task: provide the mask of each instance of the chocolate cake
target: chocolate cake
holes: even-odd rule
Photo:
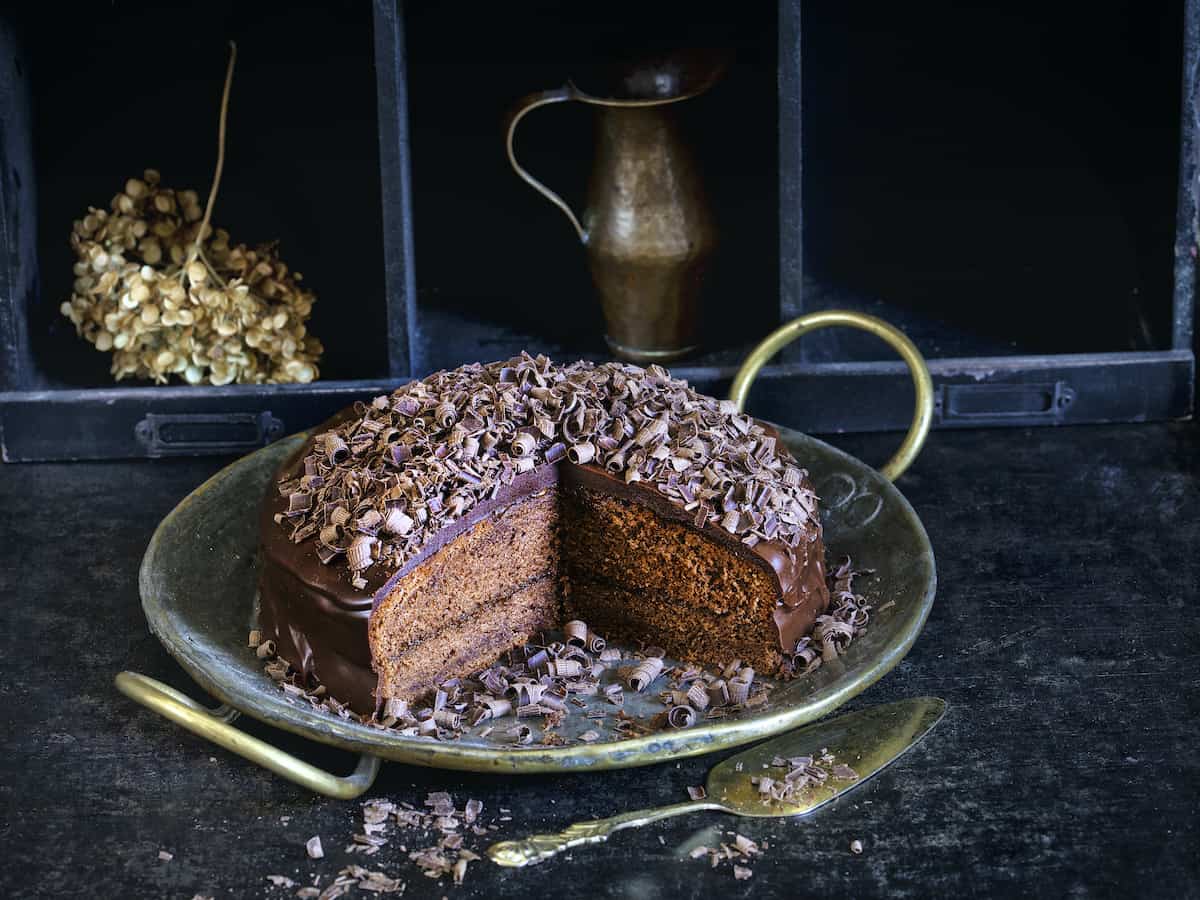
[[[470,365],[434,375],[353,407],[318,428],[281,470],[262,507],[260,628],[292,666],[361,713],[371,713],[389,698],[411,699],[449,678],[466,675],[566,619],[582,619],[612,639],[656,644],[676,658],[712,662],[738,657],[761,672],[774,672],[829,604],[817,503],[807,476],[769,428],[736,411],[732,403],[700,395],[659,367],[580,362],[565,366],[525,355],[505,362]]]

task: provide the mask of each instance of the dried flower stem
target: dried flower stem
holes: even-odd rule
[[[189,265],[201,254],[201,246],[206,231],[210,224],[212,210],[214,205],[223,171],[227,122],[227,115],[237,51],[236,42],[230,41],[230,51],[219,114],[218,152],[214,176],[203,217],[196,235],[195,240],[187,259]],[[216,273],[205,260],[206,266],[215,277]],[[187,264],[183,268],[186,273]]]

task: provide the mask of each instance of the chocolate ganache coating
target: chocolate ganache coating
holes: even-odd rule
[[[688,525],[762,568],[779,585],[774,620],[782,654],[791,653],[829,601],[816,499],[807,477],[769,427],[737,413],[732,404],[698,394],[660,368],[619,364],[555,366],[543,357],[524,356],[502,363],[467,366],[414,382],[368,404],[358,403],[321,425],[279,471],[261,507],[260,628],[304,678],[324,683],[330,694],[366,714],[377,706],[366,624],[374,608],[406,574],[479,521],[546,487],[577,485],[650,508],[658,515]]]

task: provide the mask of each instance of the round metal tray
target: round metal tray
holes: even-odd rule
[[[851,555],[856,568],[875,571],[855,584],[876,605],[868,631],[854,641],[845,655],[810,674],[776,686],[767,705],[680,730],[623,738],[606,731],[596,743],[522,747],[469,736],[451,741],[404,735],[363,725],[291,700],[265,673],[245,640],[254,616],[257,577],[258,507],[274,471],[304,438],[303,434],[282,440],[232,463],[191,493],[161,523],[150,542],[140,570],[141,601],[152,632],[198,684],[229,707],[287,731],[368,756],[353,780],[339,779],[315,769],[230,726],[231,710],[210,712],[163,685],[130,672],[117,677],[121,691],[191,729],[322,793],[351,797],[368,786],[381,759],[435,767],[511,773],[594,770],[645,765],[748,743],[820,718],[864,690],[894,667],[912,646],[933,604],[936,580],[933,553],[922,524],[903,496],[885,477],[858,460],[802,433],[780,428],[785,442],[811,474],[823,505],[825,539],[831,559]],[[561,731],[567,735],[596,725],[574,712]]]

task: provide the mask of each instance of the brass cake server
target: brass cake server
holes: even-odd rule
[[[936,697],[918,697],[873,707],[797,729],[730,757],[711,770],[706,783],[707,798],[577,823],[556,834],[536,834],[522,840],[494,843],[487,851],[489,857],[500,866],[517,867],[539,862],[569,848],[604,841],[615,831],[701,810],[717,810],[741,816],[758,817],[804,816],[859,786],[915,745],[941,720],[947,705]],[[783,769],[770,768],[773,758],[820,757],[827,752],[833,756],[833,765],[847,764],[858,777],[830,778],[803,790],[794,800],[765,802],[751,778],[764,775],[782,777]]]

